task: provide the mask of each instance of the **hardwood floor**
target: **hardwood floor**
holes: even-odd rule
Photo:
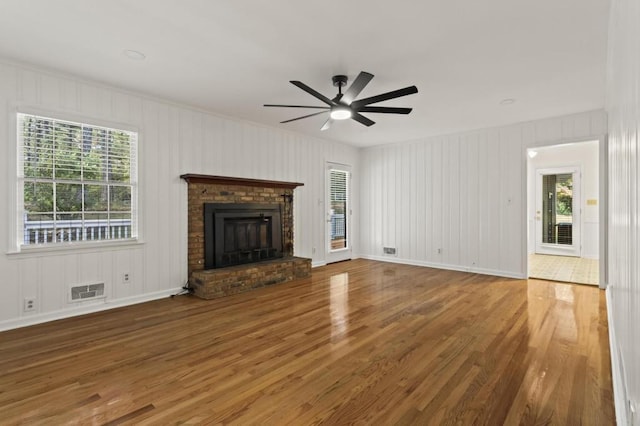
[[[398,424],[406,425],[451,424],[523,425],[614,424],[605,299],[598,288],[533,280],[516,280],[357,259],[313,270],[312,277],[211,301],[183,296],[0,333],[0,424],[126,424],[155,425],[178,424]]]

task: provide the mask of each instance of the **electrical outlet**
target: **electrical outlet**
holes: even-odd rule
[[[438,248],[437,251],[438,254],[441,254],[442,253],[442,249],[440,248]]]
[[[130,279],[130,274],[127,272],[122,274],[122,282],[126,284],[127,283],[129,283]]]
[[[316,253],[316,249],[314,246],[312,249],[312,254],[315,254]]]
[[[24,301],[24,309],[23,307],[24,312],[28,312],[35,311],[36,307],[36,299],[34,298],[25,298]]]

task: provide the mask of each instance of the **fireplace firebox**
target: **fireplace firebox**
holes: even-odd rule
[[[205,269],[221,268],[236,265],[263,261],[282,257],[282,231],[280,206],[271,204],[257,204],[205,203],[204,212]]]

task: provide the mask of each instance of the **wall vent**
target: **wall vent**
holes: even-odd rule
[[[104,292],[104,283],[95,283],[92,284],[73,286],[70,288],[69,299],[70,302],[78,302],[86,300],[97,299],[105,297]]]
[[[388,247],[383,247],[383,250],[384,254],[389,255],[396,255],[396,248]]]

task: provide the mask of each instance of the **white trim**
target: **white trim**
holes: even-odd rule
[[[8,137],[7,149],[9,154],[5,160],[7,175],[7,189],[6,212],[10,225],[7,232],[6,249],[8,251],[16,250],[19,246],[19,231],[22,219],[19,213],[19,208],[22,204],[22,181],[18,178],[19,170],[19,160],[18,137],[17,126],[18,124],[16,108],[9,105],[7,110],[9,114],[8,121]]]
[[[0,331],[4,331],[33,325],[76,316],[103,311],[165,298],[180,292],[183,288],[179,287],[165,290],[108,301],[102,300],[98,303],[71,308],[40,314],[30,315],[15,319],[7,320],[0,323]]]
[[[352,235],[353,219],[352,213],[353,209],[352,205],[353,201],[352,182],[353,176],[352,166],[346,164],[327,161],[325,163],[325,184],[324,239],[324,254],[326,263],[332,263],[352,259],[353,247]],[[331,191],[330,184],[331,180],[330,175],[331,170],[341,171],[346,173],[346,190],[347,196],[346,203],[348,211],[345,212],[345,224],[347,247],[342,249],[331,249],[330,228],[331,226],[329,221],[331,204]]]
[[[521,159],[523,178],[521,186],[522,193],[527,195],[522,198],[522,212],[525,226],[521,228],[523,249],[521,261],[524,266],[524,275],[527,276],[529,272],[529,241],[530,235],[528,227],[529,219],[528,174],[529,174],[528,157],[527,153],[529,149],[594,141],[598,141],[599,157],[599,210],[599,288],[604,289],[608,286],[608,247],[607,245],[608,235],[608,137],[605,133],[600,135],[588,137],[579,137],[521,144]]]
[[[312,261],[311,267],[314,268],[325,266],[328,264],[324,261]]]
[[[598,252],[599,262],[599,288],[606,289],[608,282],[608,190],[608,136],[605,135],[599,139],[599,200],[599,248]]]
[[[518,279],[527,279],[526,274],[510,272],[506,271],[480,268],[462,267],[464,266],[423,261],[404,259],[393,257],[369,255],[360,255],[360,258],[385,262],[427,267],[439,269],[449,270],[487,275]]]
[[[93,115],[80,114],[76,111],[63,108],[49,109],[26,103],[17,102],[13,104],[13,109],[15,114],[22,114],[40,116],[59,121],[72,122],[111,129],[123,130],[129,132],[140,133],[140,127],[133,124],[104,119]]]
[[[37,257],[50,254],[54,255],[74,253],[78,251],[85,253],[98,252],[142,247],[145,243],[137,239],[128,239],[126,240],[117,240],[87,241],[64,243],[60,243],[35,246],[23,246],[21,251],[11,251],[5,254],[10,258]]]
[[[140,221],[142,214],[139,207],[140,187],[139,170],[141,133],[138,126],[106,120],[95,117],[83,115],[63,109],[50,109],[38,107],[31,104],[15,102],[8,109],[10,113],[11,145],[12,149],[10,157],[14,159],[7,168],[12,170],[11,187],[15,192],[9,205],[13,205],[14,199],[17,207],[10,211],[11,223],[15,224],[10,232],[7,254],[12,254],[33,251],[43,253],[61,244],[66,249],[72,249],[76,250],[89,247],[93,244],[100,245],[109,244],[105,240],[93,242],[81,242],[77,244],[68,244],[57,242],[46,244],[47,250],[42,246],[31,247],[23,244],[23,237],[20,232],[23,227],[24,210],[23,187],[25,180],[22,159],[23,142],[18,127],[20,123],[18,115],[29,115],[37,117],[43,117],[58,121],[124,131],[130,133],[133,139],[130,152],[130,178],[126,186],[131,188],[131,234],[136,237],[121,241],[121,244],[126,245],[136,244],[142,240]],[[110,185],[106,181],[103,185]]]
[[[616,416],[616,421],[618,425],[628,425],[627,398],[626,388],[621,367],[619,363],[620,357],[616,336],[615,327],[612,310],[613,303],[612,300],[613,295],[611,285],[609,285],[605,290],[606,297],[607,313],[609,336],[610,352],[612,375],[613,384],[614,404]]]

